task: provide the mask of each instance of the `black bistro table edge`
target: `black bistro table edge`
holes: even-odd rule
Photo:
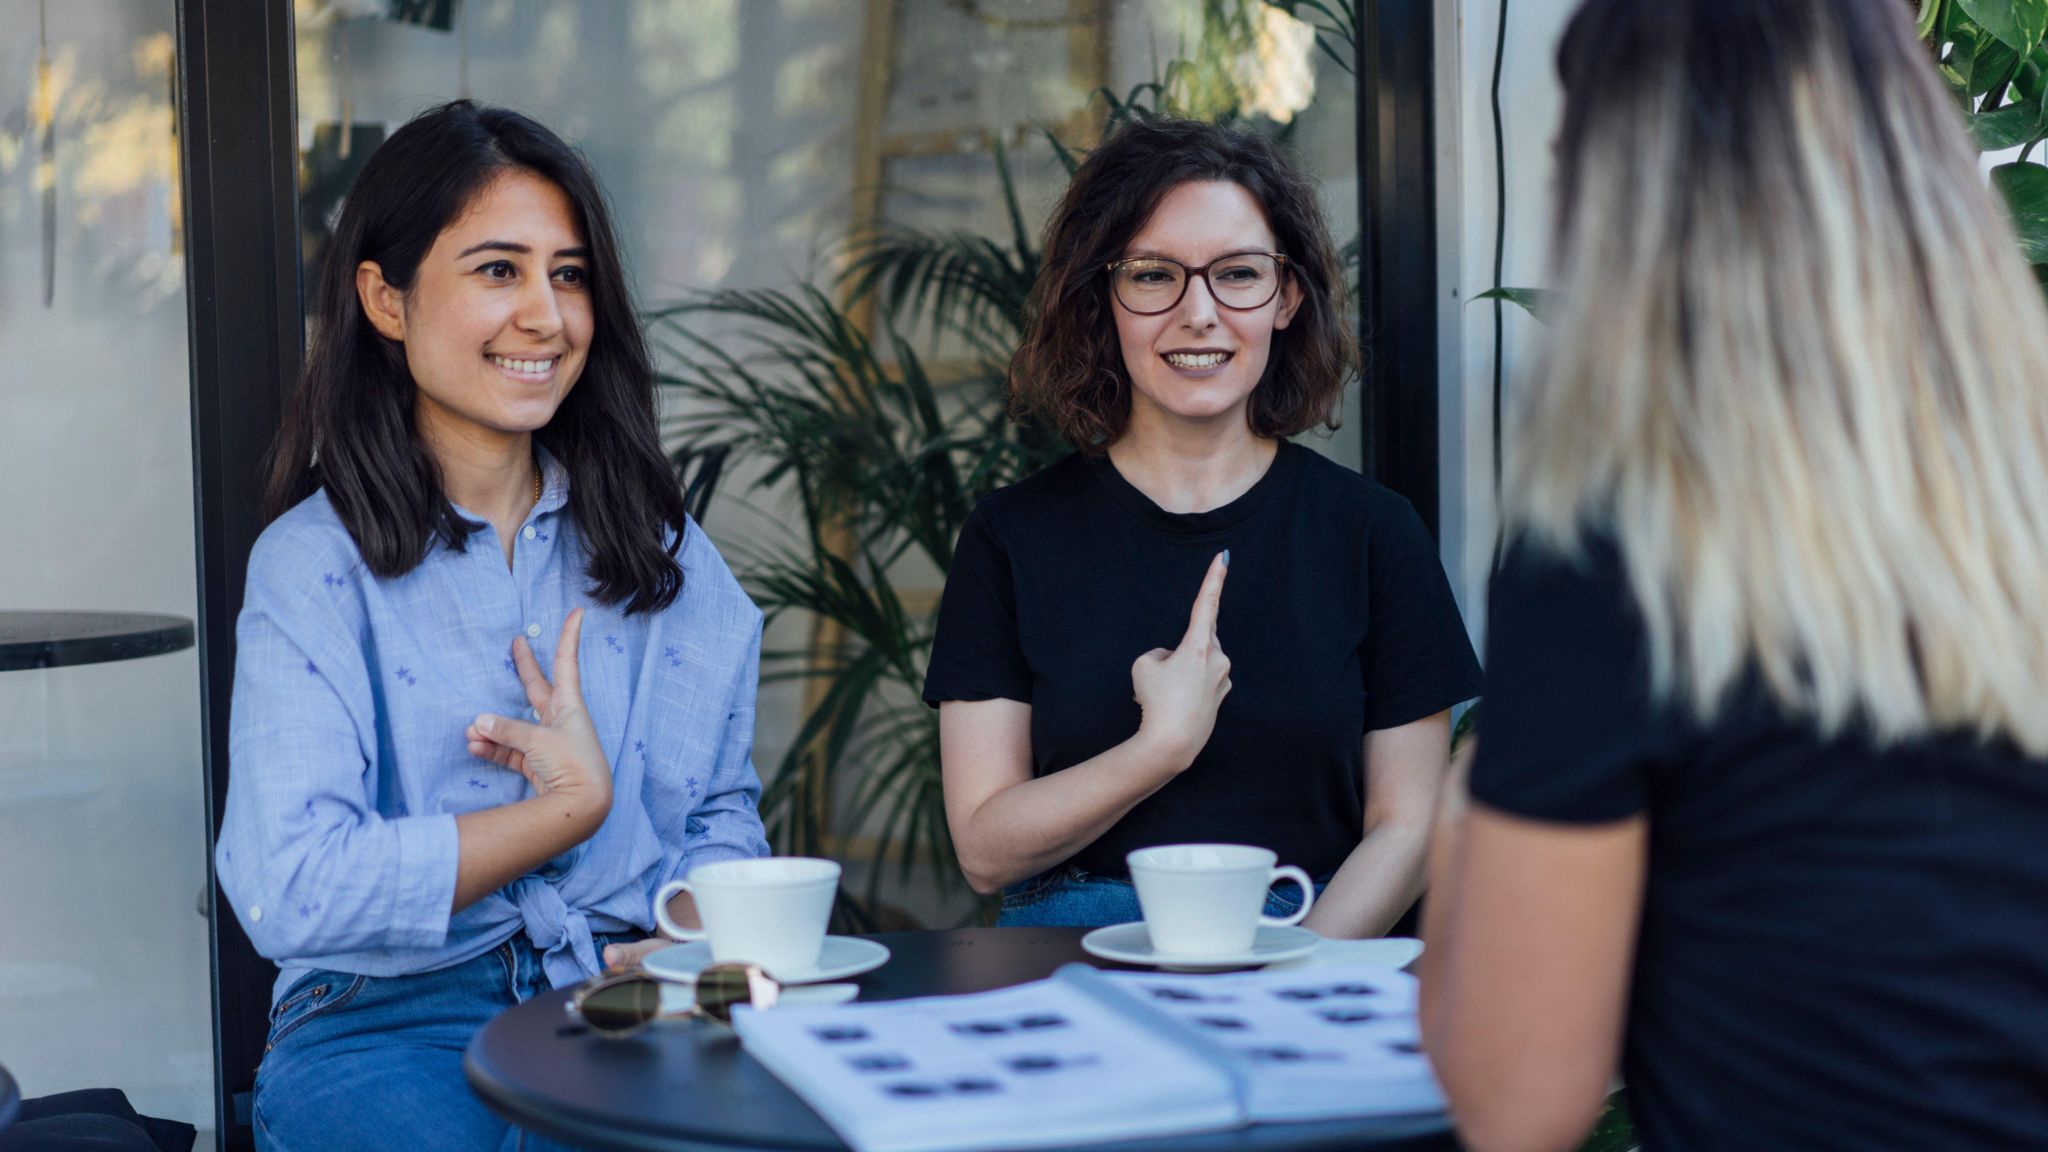
[[[743,1051],[729,1028],[702,1020],[665,1023],[637,1037],[610,1041],[569,1027],[566,989],[542,994],[493,1020],[469,1045],[463,1065],[470,1087],[500,1117],[534,1134],[582,1147],[627,1152],[845,1152],[847,1147],[803,1101]],[[1010,928],[875,934],[892,952],[890,963],[859,979],[862,1002],[987,991],[1045,977],[1065,962],[1080,961],[1106,968],[1126,968],[1090,957],[1078,947],[1085,929]],[[1259,1124],[1241,1128],[1075,1147],[1074,1152],[1452,1152],[1460,1148],[1447,1113],[1430,1113],[1339,1121]],[[653,1115],[645,1111],[644,1094],[695,1092],[696,1109]]]
[[[186,617],[152,613],[90,611],[9,611],[0,611],[0,672],[67,667],[142,658],[180,651],[196,643],[195,625]]]
[[[0,1132],[3,1132],[12,1125],[20,1112],[21,1098],[18,1086],[11,1075],[4,1067],[0,1067]]]

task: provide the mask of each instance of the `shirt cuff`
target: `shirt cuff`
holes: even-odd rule
[[[396,893],[389,944],[393,948],[435,949],[445,945],[450,923],[459,861],[459,839],[455,817],[451,814],[400,818],[390,823],[398,839]]]
[[[702,865],[728,860],[756,859],[761,855],[739,846],[722,843],[710,843],[694,847],[676,858],[668,867],[664,884],[677,880],[686,879],[690,871]]]

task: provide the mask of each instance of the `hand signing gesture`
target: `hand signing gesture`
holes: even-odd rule
[[[1132,667],[1134,695],[1142,710],[1140,734],[1153,740],[1177,771],[1186,768],[1209,740],[1221,702],[1231,689],[1230,662],[1216,639],[1216,625],[1227,568],[1227,551],[1213,559],[1196,599],[1187,631],[1176,650],[1155,649],[1139,657]]]
[[[579,799],[577,810],[589,820],[592,832],[602,822],[612,800],[611,771],[581,696],[578,659],[582,609],[570,613],[562,628],[555,656],[553,684],[545,677],[524,637],[514,639],[514,660],[528,700],[539,717],[537,724],[489,714],[479,715],[466,732],[470,753],[521,773],[540,795],[559,793]]]

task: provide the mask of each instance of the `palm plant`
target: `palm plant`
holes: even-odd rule
[[[816,679],[825,686],[765,789],[761,808],[774,848],[786,854],[820,855],[830,848],[822,813],[842,803],[841,829],[871,829],[902,883],[923,867],[948,891],[960,890],[940,790],[937,718],[919,699],[934,623],[931,612],[910,609],[890,576],[898,562],[916,553],[944,574],[960,527],[981,496],[1049,464],[1061,451],[1048,436],[1006,418],[1002,369],[1022,327],[1024,301],[1039,266],[1007,156],[997,150],[997,173],[1013,227],[1007,245],[975,235],[887,228],[857,236],[833,295],[818,287],[708,292],[652,313],[650,330],[669,368],[661,381],[694,401],[668,437],[686,451],[717,443],[770,463],[756,486],[789,485],[801,507],[801,540],[765,548],[746,571],[751,590],[770,618],[797,609],[837,623],[841,636],[821,646],[763,652],[763,683]],[[941,388],[914,344],[899,332],[896,317],[916,317],[933,331],[960,336],[971,351],[968,374]],[[878,860],[861,901],[842,901],[842,920],[855,928],[871,923],[886,872]],[[872,337],[852,313],[869,300],[877,306]],[[717,340],[703,333],[707,321],[736,330]]]

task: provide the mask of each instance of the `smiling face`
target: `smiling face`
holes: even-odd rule
[[[420,264],[411,289],[401,294],[387,283],[375,262],[366,262],[358,269],[358,294],[372,323],[387,337],[402,342],[416,389],[416,413],[430,445],[454,437],[491,439],[524,436],[546,425],[576,382],[586,362],[594,327],[586,241],[577,227],[572,202],[559,186],[529,172],[514,170],[497,175],[438,236]]]
[[[1191,278],[1178,305],[1158,315],[1136,315],[1119,302],[1112,303],[1122,355],[1133,386],[1131,430],[1138,430],[1164,420],[1203,423],[1231,420],[1244,424],[1244,408],[1267,367],[1274,332],[1288,326],[1301,300],[1292,279],[1283,275],[1283,286],[1273,300],[1247,312],[1219,306],[1206,278]],[[1169,192],[1123,250],[1122,258],[1166,257],[1194,269],[1232,254],[1276,252],[1277,241],[1256,198],[1241,185],[1224,180],[1183,183]]]

